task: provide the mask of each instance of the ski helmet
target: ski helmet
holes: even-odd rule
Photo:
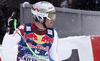
[[[50,3],[46,1],[41,1],[39,2],[38,2],[34,4],[33,5],[31,9],[31,13],[33,14],[33,18],[39,22],[44,23],[46,19],[46,18],[50,20],[52,20],[56,18],[56,11],[54,6]]]

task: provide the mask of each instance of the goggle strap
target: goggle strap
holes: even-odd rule
[[[47,14],[38,12],[31,9],[31,11],[34,15],[39,16],[42,18],[42,17],[46,17],[50,20],[52,20],[48,17],[48,13]],[[48,12],[51,13],[50,12],[52,13],[53,11]],[[55,12],[56,11],[54,11],[54,12]]]
[[[33,14],[41,17],[42,16],[43,17],[47,17],[49,15],[47,14],[38,12],[31,9],[31,11]]]
[[[49,13],[55,13],[57,11],[48,11],[50,12],[46,12]]]

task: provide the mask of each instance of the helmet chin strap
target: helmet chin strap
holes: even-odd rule
[[[45,25],[46,19],[46,17],[44,17],[43,22],[40,22],[37,18],[36,16],[35,22],[36,21],[42,23],[43,27],[46,28],[48,27]]]
[[[43,23],[44,28],[47,28],[47,25],[46,27],[45,23]]]
[[[47,28],[46,24],[45,26],[46,18],[45,16],[44,19],[44,20],[42,24],[43,24],[44,28]]]

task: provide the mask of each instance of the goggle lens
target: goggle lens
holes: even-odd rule
[[[55,12],[53,13],[49,13],[48,16],[51,20],[54,20],[56,17],[56,13]]]

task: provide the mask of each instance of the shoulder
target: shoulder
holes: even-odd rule
[[[49,33],[51,33],[55,36],[53,37],[58,37],[58,35],[57,31],[53,28],[48,28],[47,31]]]
[[[26,24],[23,24],[21,25],[16,29],[24,29],[25,25]]]
[[[24,30],[25,26],[31,25],[31,23],[23,23],[25,24],[21,24],[18,28],[20,29],[21,28],[22,29],[23,28]]]
[[[54,33],[58,34],[57,33],[57,32],[54,28]]]
[[[46,30],[50,31],[51,29],[56,35],[57,33],[57,31],[53,28],[49,28]]]
[[[17,28],[18,32],[19,30],[22,36],[24,32],[24,31],[26,28],[26,26],[28,26],[32,23],[25,23],[23,24],[22,24]]]
[[[24,30],[26,26],[31,26],[31,23],[23,23],[25,24],[21,24],[17,29],[22,30]]]
[[[54,36],[57,36],[58,38],[58,34],[56,30],[54,28]]]

